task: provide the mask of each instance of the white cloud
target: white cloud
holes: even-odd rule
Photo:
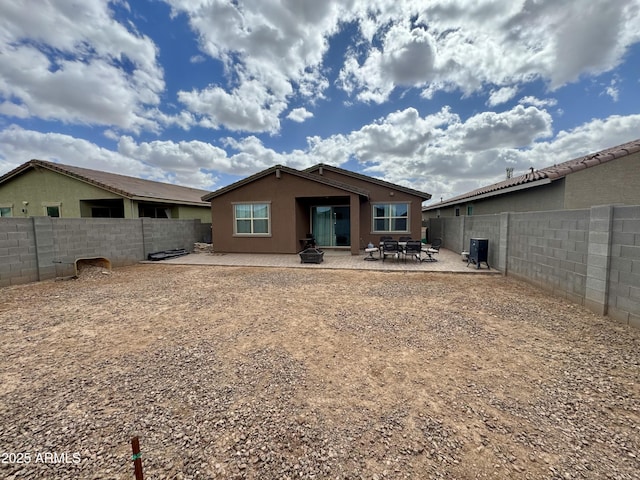
[[[616,74],[611,80],[608,86],[607,85],[601,95],[607,95],[615,102],[619,101],[619,97],[620,91],[618,86],[619,78]]]
[[[519,105],[509,111],[500,113],[490,112],[483,112],[468,119],[464,124],[461,147],[468,151],[481,151],[498,148],[515,148],[526,147],[538,138],[551,136],[552,118],[547,112],[532,106],[526,107]]]
[[[300,123],[304,122],[308,118],[312,118],[314,114],[305,109],[307,108],[295,108],[288,114],[287,118],[296,122]]]
[[[155,118],[165,86],[155,44],[149,38],[116,21],[106,1],[90,0],[78,4],[64,0],[29,10],[16,1],[0,4],[0,47],[3,53],[0,71],[0,88],[5,114],[111,126],[130,131],[154,130],[178,121],[183,129],[196,124],[212,128],[274,133],[280,130],[280,119],[294,95],[312,101],[323,97],[329,82],[324,64],[331,37],[352,20],[359,24],[362,44],[354,44],[339,73],[339,85],[361,101],[384,102],[397,86],[421,88],[427,98],[437,91],[458,89],[467,94],[495,84],[487,105],[494,106],[513,98],[518,84],[542,77],[554,89],[583,75],[603,73],[618,64],[628,47],[640,38],[636,25],[640,18],[637,0],[594,0],[585,6],[575,2],[509,2],[505,0],[489,2],[418,2],[407,0],[348,1],[284,0],[197,1],[167,0],[175,16],[185,13],[203,52],[190,60],[199,63],[207,55],[225,61],[231,85],[215,85],[178,93],[178,98],[195,118]],[[122,67],[123,60],[133,63],[130,71]],[[607,93],[615,98],[616,89],[611,87]]]
[[[380,0],[368,9],[360,7],[357,18],[365,45],[348,55],[339,77],[341,87],[362,101],[385,102],[398,84],[424,88],[423,97],[430,98],[439,90],[449,91],[458,89],[467,95],[491,85],[513,88],[536,79],[543,79],[553,90],[576,80],[583,75],[596,75],[612,69],[620,63],[628,47],[640,39],[640,32],[635,26],[640,20],[640,8],[637,0],[594,0],[584,5],[580,2],[545,0],[535,2],[483,1],[420,2],[402,1],[389,2]],[[488,103],[495,106],[509,91],[498,92]],[[427,29],[409,27],[407,23],[411,17],[419,25],[426,25]],[[425,43],[416,42],[416,32],[425,32]],[[378,47],[380,37],[383,45]]]
[[[557,100],[553,98],[543,99],[539,99],[533,96],[525,96],[519,100],[519,104],[524,105],[530,105],[534,106],[538,108],[552,107],[558,104]]]
[[[547,112],[532,106],[519,105],[504,113],[484,112],[464,120],[447,108],[433,114],[422,116],[413,108],[397,111],[347,134],[307,138],[307,147],[289,152],[278,152],[265,146],[259,138],[251,135],[242,139],[226,138],[222,148],[200,141],[162,141],[138,142],[127,136],[120,138],[117,153],[80,139],[56,133],[42,133],[11,126],[0,132],[0,174],[31,158],[37,158],[206,189],[215,189],[218,173],[246,176],[279,163],[302,169],[320,162],[339,166],[351,159],[357,160],[367,174],[431,193],[435,199],[448,198],[503,179],[506,167],[514,167],[514,176],[523,173],[530,167],[539,168],[627,142],[637,137],[640,130],[640,115],[616,116],[591,121],[577,128],[550,136],[551,122]]]
[[[13,124],[0,132],[0,168],[5,169],[5,165],[10,163],[16,166],[34,158],[101,170],[128,175],[157,179],[163,178],[162,173],[147,166],[141,162],[126,157],[116,152],[98,146],[88,141],[59,133],[43,133],[31,130],[26,130]]]
[[[155,43],[132,24],[117,21],[112,8],[131,10],[126,2],[60,0],[42,3],[36,8],[25,8],[22,2],[0,2],[0,103],[3,115],[21,118],[28,116],[71,123],[104,125],[114,130],[135,132],[155,131],[174,124],[186,130],[195,125],[241,131],[277,133],[292,101],[312,103],[323,98],[333,80],[357,101],[383,103],[397,87],[419,89],[426,99],[441,91],[460,91],[465,95],[490,92],[487,105],[496,106],[512,99],[525,83],[542,79],[552,90],[585,76],[610,71],[620,63],[631,44],[640,41],[640,5],[637,0],[594,0],[587,2],[547,0],[514,2],[503,0],[452,0],[436,2],[405,0],[168,0],[174,19],[184,14],[202,53],[191,57],[190,62],[201,62],[207,56],[223,61],[227,79],[175,94],[187,111],[172,116],[161,111],[165,93],[164,75]],[[341,65],[327,65],[330,40],[341,30],[356,26],[360,33],[350,44]],[[612,84],[605,93],[616,99],[619,88]],[[293,110],[288,118],[299,122],[298,110]]]
[[[619,89],[613,85],[610,85],[605,89],[605,93],[609,96],[611,97],[614,102],[617,102],[619,98]]]
[[[10,117],[21,118],[29,118],[29,112],[27,108],[23,105],[17,104],[7,101],[0,103],[0,114],[5,115]]]
[[[18,107],[14,112],[23,118],[25,114],[41,118],[67,122],[109,125],[132,131],[144,129],[157,130],[158,124],[146,115],[146,108],[160,104],[159,94],[164,90],[163,72],[156,60],[156,47],[148,37],[129,30],[113,19],[106,2],[89,0],[80,3],[69,0],[39,3],[37,8],[27,8],[20,2],[0,2],[0,95]],[[128,73],[120,64],[126,60],[132,67]]]
[[[357,88],[364,89],[357,95],[360,100],[380,103],[386,100],[396,85],[407,86],[417,86],[425,84],[433,78],[436,53],[435,42],[425,28],[411,28],[407,21],[401,21],[393,26],[385,33],[382,49],[371,47],[363,64],[358,63],[358,52],[352,52],[347,58],[339,77],[344,89],[350,92]]]
[[[203,53],[223,61],[235,82],[230,92],[219,85],[211,85],[204,89],[179,93],[179,98],[191,112],[202,117],[201,125],[213,128],[225,127],[232,130],[275,133],[280,127],[279,116],[285,111],[290,98],[294,93],[312,101],[321,98],[329,83],[321,72],[323,57],[328,48],[328,38],[337,31],[342,9],[337,2],[318,2],[314,0],[247,0],[235,3],[218,0],[206,2],[192,2],[180,0],[167,0],[175,14],[183,13],[187,15],[190,25],[200,40],[200,47]]]
[[[321,162],[339,166],[355,158],[368,174],[394,182],[431,192],[436,188],[443,194],[466,183],[473,185],[489,181],[504,171],[505,165],[523,168],[530,166],[520,148],[529,148],[539,139],[551,134],[551,119],[547,112],[531,107],[516,106],[510,111],[499,113],[480,113],[464,121],[447,108],[433,114],[422,116],[413,108],[397,111],[347,134],[333,135],[327,138],[311,137],[307,139],[307,149],[281,153],[265,147],[261,140],[253,136],[240,140],[227,138],[224,146],[235,152],[228,157],[235,169],[247,175],[276,164],[285,164],[299,169]]]
[[[202,90],[194,90],[190,92],[179,92],[178,97],[183,104],[193,113],[201,117],[200,126],[217,129],[223,126],[231,130],[255,132],[277,132],[280,127],[279,115],[286,109],[286,103],[270,93],[263,83],[254,80],[245,82],[230,93],[219,87],[212,87]]]
[[[65,164],[169,183],[179,184],[196,188],[211,189],[217,181],[217,176],[203,170],[216,167],[215,161],[224,155],[224,151],[200,142],[174,144],[170,142],[154,142],[138,145],[129,137],[123,137],[120,142],[118,152],[106,149],[88,141],[57,133],[44,133],[23,129],[14,125],[0,131],[0,175],[31,159],[47,160]]]
[[[513,98],[518,92],[518,87],[504,87],[497,90],[493,90],[490,92],[490,96],[487,102],[487,106],[493,107],[507,102]]]
[[[210,170],[227,173],[232,171],[232,166],[224,150],[207,143],[195,140],[178,142],[168,141],[136,142],[132,137],[122,136],[118,143],[118,152],[125,157],[136,159],[170,174],[177,183],[188,186],[201,187],[212,185],[216,181],[216,177],[210,173],[203,172],[203,170]]]

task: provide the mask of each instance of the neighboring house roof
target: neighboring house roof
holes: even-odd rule
[[[200,206],[209,206],[200,199],[208,191],[153,181],[105,172],[34,159],[22,165],[0,177],[0,185],[19,175],[31,169],[44,168],[57,173],[62,174],[97,187],[133,200],[154,201]]]
[[[272,174],[277,174],[278,170],[282,172],[319,183],[330,186],[368,198],[370,193],[367,190],[359,188],[349,184],[337,181],[303,171],[280,165],[266,169],[246,178],[203,196],[202,201],[210,201],[219,196],[253,182],[257,180]]]
[[[640,151],[640,138],[630,142],[571,160],[535,171],[533,169],[528,173],[471,191],[442,202],[424,207],[423,212],[449,206],[472,200],[476,200],[550,183],[575,172],[599,165]]]
[[[420,197],[424,200],[428,200],[431,198],[431,194],[388,182],[372,177],[333,166],[320,163],[304,170],[306,172],[311,172],[320,170],[321,168],[348,176],[357,179],[365,181],[396,190]]]

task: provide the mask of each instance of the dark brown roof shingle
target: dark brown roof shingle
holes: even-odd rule
[[[202,197],[203,200],[210,201],[214,198],[264,177],[277,171],[278,170],[302,178],[338,188],[342,190],[351,192],[369,198],[369,192],[363,189],[355,187],[351,185],[326,178],[320,177],[307,172],[280,165],[276,165],[272,167],[259,172],[220,189],[210,193]]]

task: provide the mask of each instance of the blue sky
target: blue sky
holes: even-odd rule
[[[302,169],[322,161],[427,192],[436,202],[503,179],[509,166],[516,175],[640,138],[640,0],[452,0],[430,1],[402,0],[157,0],[115,1],[31,0],[23,2],[0,2],[0,175],[34,158],[213,190],[278,163]]]

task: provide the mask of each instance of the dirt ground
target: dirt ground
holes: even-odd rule
[[[0,289],[0,479],[132,479],[131,436],[140,438],[145,479],[296,479],[432,479],[518,478],[527,479],[640,479],[640,330],[622,326],[526,284],[499,276],[261,268],[138,265],[105,272],[87,268],[76,281],[50,282]]]

